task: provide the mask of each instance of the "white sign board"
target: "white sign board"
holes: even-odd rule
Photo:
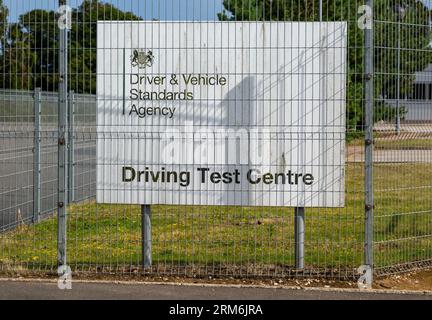
[[[97,198],[98,203],[220,205],[318,207],[344,207],[344,170],[347,26],[345,22],[306,23],[301,22],[115,22],[98,22],[97,55]]]

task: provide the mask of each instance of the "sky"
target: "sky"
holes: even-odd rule
[[[132,0],[105,0],[104,3],[111,3],[115,6],[125,11],[132,11],[137,15],[147,20],[155,19],[164,20],[200,20],[208,21],[217,20],[217,13],[222,11],[222,0]],[[57,10],[58,6],[58,0],[2,0],[9,10],[8,22],[16,22],[20,15],[33,9]],[[68,4],[72,7],[76,7],[82,3],[82,0],[68,0]]]
[[[217,13],[222,11],[222,0],[106,0],[102,2],[112,3],[115,6],[125,11],[131,11],[147,20],[155,19],[164,20],[183,20],[208,21],[217,20]],[[56,10],[58,6],[58,0],[3,0],[3,2],[9,9],[9,22],[16,22],[20,15],[33,9],[41,9]],[[69,6],[76,7],[82,3],[82,0],[68,0]],[[432,0],[422,0],[427,6],[432,7]]]

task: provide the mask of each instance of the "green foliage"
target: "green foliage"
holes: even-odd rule
[[[0,0],[0,42],[3,38],[6,30],[7,21],[8,11],[7,7],[3,5],[3,0]]]
[[[400,85],[400,97],[409,96],[413,89],[414,72],[423,70],[432,60],[430,21],[431,11],[422,2],[415,0],[393,1],[375,0],[374,13],[375,23],[374,27],[375,41],[375,93],[378,101],[382,98],[396,98],[398,72]],[[323,21],[348,21],[348,51],[347,126],[348,132],[363,129],[363,72],[364,42],[363,31],[358,26],[358,8],[364,4],[364,0],[323,0]],[[223,0],[224,9],[218,16],[221,21],[313,21],[319,21],[319,0],[294,1],[276,0]],[[377,103],[374,115],[375,121],[384,120],[392,120],[397,113],[382,101]],[[399,2],[407,7],[405,16],[399,26],[394,5]],[[397,67],[397,50],[398,38],[401,45],[401,64],[399,73]]]
[[[375,50],[375,66],[377,89],[376,94],[386,98],[397,99],[397,80],[399,76],[400,88],[399,98],[402,99],[411,95],[413,90],[412,84],[414,79],[414,72],[423,70],[432,60],[430,18],[432,11],[427,8],[422,2],[413,0],[404,0],[403,3],[408,6],[402,19],[394,8],[388,8],[386,1],[376,1],[376,7],[375,9],[378,14],[378,18],[376,23],[375,44],[379,46],[379,50]],[[398,47],[400,47],[400,64],[398,68]]]
[[[133,21],[140,20],[139,17],[130,12],[124,12],[110,4],[106,4],[95,0],[86,0],[78,9],[73,11],[72,18],[72,28],[70,36],[71,41],[70,58],[70,88],[78,93],[96,93],[96,68],[97,28],[97,21]]]
[[[4,88],[19,88],[28,89],[33,86],[34,79],[32,71],[36,61],[36,53],[32,50],[33,44],[32,38],[28,34],[24,32],[19,24],[11,24],[9,27],[8,34],[10,37],[10,41],[2,41],[2,47],[3,63],[1,67],[0,78],[0,85]]]
[[[3,76],[0,82],[0,87],[12,89],[25,89],[32,90],[35,86],[40,87],[45,91],[56,91],[58,87],[58,44],[59,30],[57,24],[57,15],[54,11],[38,10],[33,10],[20,16],[18,24],[10,25],[2,42],[5,49],[0,55],[0,59],[5,62],[0,67],[0,72]],[[95,0],[86,0],[72,12],[72,27],[69,37],[70,42],[69,59],[69,88],[78,93],[96,93],[96,73],[97,21],[106,20],[139,20],[140,18],[129,12],[124,12],[112,5]],[[25,43],[19,40],[25,36]],[[24,74],[24,80],[20,80]]]
[[[33,10],[20,16],[19,20],[19,24],[22,30],[24,30],[32,45],[33,51],[36,56],[36,62],[32,69],[34,77],[34,87],[40,87],[45,91],[56,91],[58,86],[57,84],[58,78],[58,39],[59,33],[55,11]],[[9,39],[13,40],[13,35],[9,34]],[[20,87],[13,87],[13,89],[23,89]],[[24,87],[24,89],[33,89],[30,87]],[[15,48],[21,48],[17,44]]]

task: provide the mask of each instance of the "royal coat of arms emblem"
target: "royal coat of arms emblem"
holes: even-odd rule
[[[131,63],[132,67],[137,67],[137,66],[141,69],[147,68],[152,66],[154,62],[154,56],[151,50],[147,51],[148,52],[143,51],[139,51],[135,49],[131,57]]]

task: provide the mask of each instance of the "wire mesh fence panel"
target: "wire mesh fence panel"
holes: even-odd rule
[[[432,102],[429,94],[432,82],[431,15],[432,1],[381,1],[375,5],[375,84],[376,88],[375,117],[375,135],[374,179],[375,189],[375,265],[378,273],[385,274],[408,269],[416,265],[429,264],[432,258],[431,192],[432,188],[431,172],[432,166],[431,138],[432,120],[430,113]]]
[[[149,59],[149,49],[154,56],[155,65],[151,69],[139,72],[140,76],[169,77],[168,71],[161,66],[163,60],[175,59],[166,52],[177,47],[183,58],[184,68],[179,66],[176,72],[212,75],[223,72],[233,82],[248,76],[246,63],[262,63],[264,68],[230,92],[221,95],[217,88],[212,92],[204,94],[205,89],[192,91],[198,98],[172,105],[189,111],[193,127],[210,120],[194,116],[225,104],[236,111],[226,121],[238,128],[248,129],[245,119],[254,112],[253,100],[244,95],[241,86],[254,87],[267,77],[268,87],[278,87],[277,83],[286,81],[281,73],[287,69],[289,78],[304,74],[293,66],[277,71],[273,77],[264,69],[272,65],[290,65],[301,45],[295,43],[289,51],[282,47],[270,57],[270,48],[262,50],[231,32],[215,35],[210,31],[214,21],[222,21],[226,24],[243,22],[244,30],[257,22],[266,27],[277,21],[299,21],[290,27],[270,32],[271,37],[285,38],[288,44],[292,38],[304,37],[312,47],[319,48],[319,38],[314,43],[314,36],[302,22],[320,22],[319,1],[311,1],[305,7],[279,2],[270,5],[264,2],[248,1],[229,1],[224,4],[213,1],[158,2],[154,1],[134,2],[129,6],[120,1],[106,4],[80,6],[76,12],[72,12],[71,57],[83,55],[84,49],[89,49],[89,59],[72,68],[89,71],[70,74],[70,88],[76,92],[96,93],[96,77],[107,74],[112,78],[103,84],[110,88],[106,94],[98,95],[98,117],[106,120],[104,128],[98,124],[97,145],[110,156],[100,158],[98,179],[108,181],[106,186],[113,190],[105,201],[77,203],[68,210],[69,265],[75,270],[94,271],[102,270],[130,273],[141,271],[152,274],[185,275],[265,276],[320,275],[351,277],[362,261],[363,248],[362,161],[349,161],[345,174],[347,178],[347,208],[306,208],[304,248],[305,269],[295,269],[294,208],[265,205],[271,198],[259,200],[259,206],[238,205],[214,206],[212,196],[195,187],[188,199],[167,204],[155,204],[151,206],[152,266],[143,270],[143,230],[142,209],[140,205],[113,204],[123,191],[116,189],[114,178],[110,185],[108,177],[110,161],[120,163],[131,147],[125,136],[130,136],[130,141],[137,140],[137,124],[132,121],[127,129],[116,123],[115,114],[123,84],[116,82],[116,73],[122,74],[122,69],[108,68],[101,72],[96,72],[97,40],[106,37],[107,55],[114,57],[109,66],[120,66],[132,59]],[[351,37],[346,45],[354,62],[362,56],[362,30],[357,27],[357,5],[353,2],[330,7],[321,12],[323,22],[349,21]],[[158,21],[148,25],[148,31],[124,31],[118,34],[97,33],[96,19],[103,21],[119,21],[106,27],[112,32],[124,21],[128,21],[124,26],[134,28],[133,20]],[[350,136],[362,130],[361,123],[362,88],[360,83],[348,98],[358,119],[350,120],[348,130]],[[154,165],[162,148],[147,149],[133,164],[140,165]],[[309,99],[287,93],[287,98],[282,98],[287,108],[298,109]],[[281,99],[280,87],[254,98],[264,104]],[[181,192],[181,186],[165,189],[159,185],[156,203]],[[316,64],[309,72],[315,76],[316,100],[320,99],[319,90],[320,76],[325,77],[323,68]],[[140,123],[150,127],[148,135],[160,135],[159,119]],[[172,84],[157,83],[146,87],[151,91],[173,91]],[[183,21],[170,31],[174,33],[174,38],[162,30],[168,21]],[[353,78],[362,74],[362,65],[352,63],[349,72]],[[143,40],[134,46],[130,43],[117,47],[117,41],[134,37]],[[274,115],[269,115],[260,125],[276,126],[279,122]],[[157,112],[156,108],[171,105],[149,100],[139,106],[147,105]],[[227,52],[211,50],[217,45],[214,39],[220,37]],[[207,117],[213,117],[211,128],[217,127],[218,114],[211,111]],[[257,39],[259,29],[250,29],[249,39]],[[328,108],[333,108],[337,103],[335,96],[329,96]],[[225,53],[229,55],[219,71],[214,70],[213,65],[220,65]],[[339,138],[338,131],[330,131],[329,139],[335,141]],[[208,47],[194,48],[193,42],[209,43]],[[318,124],[321,113],[315,111],[313,123]],[[186,170],[195,170],[194,163],[187,162]],[[294,155],[288,160],[295,164],[300,158]],[[176,39],[190,43],[190,47],[184,47]],[[224,190],[215,185],[212,190],[216,193]],[[137,144],[143,147],[150,142],[143,140]],[[232,194],[241,197],[241,192],[232,189]],[[130,71],[126,71],[127,83],[132,75]],[[194,199],[201,199],[200,205],[194,206]],[[299,139],[294,133],[290,137],[294,142]],[[100,101],[104,101],[105,111],[101,111]],[[88,48],[81,48],[76,43],[86,44]],[[183,27],[188,24],[193,27],[187,31]],[[136,193],[131,188],[126,197]],[[235,55],[243,50],[244,58]],[[358,153],[354,150],[350,153],[352,158]],[[330,146],[325,152],[335,152]],[[332,167],[327,175],[335,174]],[[336,68],[343,66],[328,62]],[[144,51],[147,57],[138,56]],[[325,149],[325,145],[318,143],[319,147]],[[358,46],[348,44],[351,40]]]
[[[18,1],[0,0],[0,231],[0,269],[56,270],[58,263],[58,238],[66,241],[66,262],[75,272],[197,276],[267,277],[318,276],[355,279],[358,267],[365,263],[365,107],[365,32],[368,10],[362,1],[317,0],[297,1],[232,0],[94,1]],[[399,11],[394,10],[400,1],[374,0],[374,22],[374,183],[375,207],[373,248],[376,271],[384,274],[396,266],[431,261],[431,219],[430,132],[431,53],[430,40],[431,1],[406,1]],[[36,130],[34,89],[40,88],[40,131]],[[40,133],[40,177],[35,176],[35,137]],[[166,161],[171,145],[184,158],[178,163]],[[270,161],[258,166],[250,159],[253,152]],[[66,197],[59,188],[59,175],[67,180]],[[34,221],[35,194],[40,194],[38,219]],[[66,228],[58,219],[56,211],[66,212]],[[35,181],[40,184],[40,193],[34,193]],[[60,37],[68,40],[62,48]],[[257,150],[250,146],[260,140]]]
[[[58,97],[56,93],[41,93],[41,100],[40,114],[41,120],[40,122],[41,126],[40,159],[40,192],[41,214],[52,216],[57,206],[57,141],[58,137],[57,132],[57,109]]]
[[[73,106],[74,110],[73,115],[73,126],[69,126],[70,130],[71,143],[74,145],[73,150],[74,158],[68,162],[73,168],[72,174],[74,178],[73,181],[74,186],[68,185],[73,191],[73,199],[70,199],[70,202],[74,202],[86,200],[95,197],[96,189],[96,95],[74,94]]]
[[[22,92],[11,90],[2,90],[0,94],[1,104],[1,124],[2,128],[1,137],[1,174],[1,219],[0,230],[6,230],[15,227],[18,223],[30,221],[33,216],[33,195],[32,188],[33,156],[32,152],[33,144],[33,134],[34,128],[33,121],[34,117],[33,110],[33,100],[31,92]]]

